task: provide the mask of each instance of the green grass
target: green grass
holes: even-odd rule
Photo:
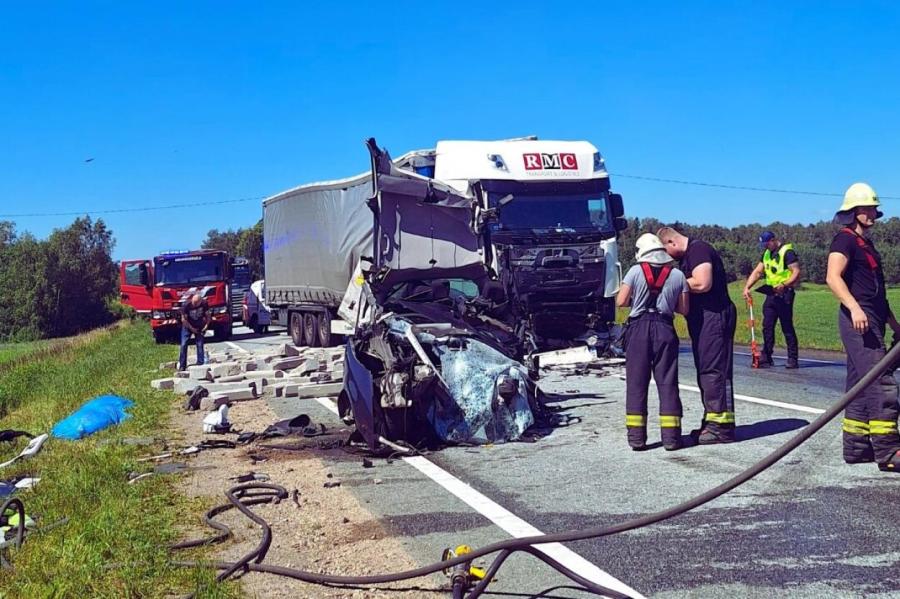
[[[52,342],[43,340],[41,341],[15,343],[0,343],[0,364],[24,357],[29,354],[39,350],[45,347]]]
[[[213,572],[170,567],[167,546],[178,539],[178,526],[196,522],[204,507],[178,494],[175,477],[153,476],[134,485],[127,484],[128,473],[144,469],[135,459],[160,447],[137,447],[116,442],[124,437],[164,437],[172,403],[172,393],[150,389],[149,380],[160,375],[156,370],[159,362],[174,358],[176,347],[154,345],[147,324],[126,324],[115,329],[92,333],[82,343],[72,344],[52,354],[17,363],[0,374],[0,428],[17,428],[35,433],[48,432],[53,424],[93,397],[110,392],[134,400],[131,420],[79,441],[48,440],[40,454],[2,470],[3,477],[24,473],[43,478],[35,488],[22,494],[27,512],[46,525],[68,517],[69,523],[44,533],[31,536],[20,551],[10,550],[14,571],[0,573],[0,597],[167,597],[197,590],[200,597],[237,597],[237,584],[213,585]],[[0,447],[0,461],[19,452],[25,442]]]
[[[794,321],[801,349],[814,349],[843,351],[837,327],[838,302],[825,285],[805,283],[797,292],[794,310]],[[741,294],[745,281],[735,281],[729,285],[729,292],[738,310],[738,323],[735,339],[736,343],[750,344],[749,311]],[[754,315],[756,319],[756,331],[758,344],[762,345],[762,308],[765,296],[754,292]],[[680,337],[684,339],[689,338],[684,318],[678,317],[676,321],[676,328]],[[892,306],[900,306],[900,288],[888,289],[888,296]],[[776,349],[786,347],[780,326],[776,326]],[[619,310],[620,323],[627,316],[627,311]]]

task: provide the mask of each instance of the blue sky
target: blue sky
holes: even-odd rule
[[[4,3],[0,31],[0,214],[102,210],[265,196],[305,182],[349,176],[368,168],[363,139],[373,135],[395,155],[445,139],[491,139],[535,134],[548,139],[588,139],[600,148],[612,173],[840,193],[854,180],[867,180],[883,195],[900,196],[900,3],[886,0],[866,2],[520,2],[322,3],[154,2]],[[623,194],[629,215],[700,223],[807,222],[830,217],[840,198],[727,191],[613,177],[613,188]],[[165,248],[196,248],[209,230],[251,225],[262,215],[259,200],[218,206],[102,216],[117,235],[116,258],[147,257]],[[73,217],[14,217],[18,227],[43,237]],[[900,215],[900,200],[885,200],[888,215]]]

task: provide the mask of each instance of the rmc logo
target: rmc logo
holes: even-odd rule
[[[523,158],[526,170],[578,170],[576,154],[572,153],[557,153],[553,154],[531,153],[524,153]]]

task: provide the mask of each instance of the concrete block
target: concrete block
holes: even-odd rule
[[[186,395],[191,393],[196,388],[202,384],[202,381],[195,380],[187,378],[180,378],[175,380],[174,387],[174,391],[178,394],[182,394]]]
[[[241,372],[241,366],[239,363],[231,361],[232,362],[225,362],[212,366],[210,369],[213,377],[217,379],[221,377],[237,375]]]
[[[237,390],[252,389],[255,395],[258,389],[262,387],[261,381],[247,381],[228,383],[222,383],[218,382],[212,383],[200,381],[200,384],[211,394],[221,392],[228,392]]]
[[[256,399],[257,397],[254,389],[248,388],[243,389],[238,389],[230,391],[220,391],[210,394],[210,399],[213,403],[218,400],[235,401],[243,401]]]
[[[201,365],[197,366],[189,366],[187,370],[190,376],[190,379],[195,380],[201,381],[206,380],[212,380],[211,372],[211,368],[206,365]]]
[[[190,376],[188,372],[186,371],[177,371],[175,374],[175,378],[178,379],[188,379]]]
[[[165,378],[161,379],[151,380],[151,387],[155,389],[170,390],[174,389],[175,385],[175,378]]]
[[[246,376],[243,372],[232,376],[225,376],[217,378],[216,381],[218,383],[226,383],[237,382],[241,381],[246,380]]]
[[[251,362],[245,362],[242,364],[242,368],[244,372],[250,372],[255,371],[259,368],[255,360]]]
[[[302,355],[301,350],[294,346],[290,344],[285,343],[278,346],[278,347],[275,353],[276,355],[284,357],[297,357]]]
[[[272,361],[270,365],[271,369],[276,370],[289,370],[297,368],[304,364],[307,359],[299,356],[290,357],[277,359]]]
[[[177,368],[177,361],[171,361],[167,362],[164,362],[159,364],[159,370],[162,370],[173,369]]]
[[[343,383],[333,383],[301,385],[287,385],[284,390],[285,396],[296,396],[299,398],[309,398],[335,396],[339,394],[343,387]]]

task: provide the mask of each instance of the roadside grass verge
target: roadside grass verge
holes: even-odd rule
[[[75,442],[50,438],[36,457],[19,462],[0,471],[3,478],[19,474],[39,477],[43,480],[33,489],[21,494],[28,513],[45,526],[68,517],[68,523],[29,537],[21,550],[9,552],[15,570],[0,572],[0,597],[171,597],[198,590],[198,598],[237,597],[238,587],[233,583],[221,586],[213,584],[214,572],[170,567],[167,546],[178,540],[178,530],[195,520],[204,507],[178,494],[175,476],[152,476],[133,485],[127,484],[129,472],[148,469],[135,458],[158,451],[160,446],[137,446],[120,442],[127,437],[165,437],[172,401],[171,392],[150,389],[149,380],[163,375],[156,370],[159,362],[173,359],[177,350],[171,346],[155,346],[146,323],[126,323],[118,327],[93,333],[86,342],[74,344],[52,355],[24,361],[0,374],[0,428],[23,429],[35,434],[48,432],[53,424],[95,396],[110,393],[134,400],[131,420]],[[20,452],[24,439],[13,445],[0,446],[0,462]]]
[[[37,351],[51,343],[50,341],[30,341],[32,342],[9,343],[0,343],[0,365],[7,363]]]
[[[804,283],[795,296],[794,321],[801,349],[844,351],[837,328],[837,316],[839,304],[826,285],[808,283]],[[745,281],[734,281],[729,286],[729,293],[738,310],[738,318],[735,343],[750,345],[749,310],[741,294]],[[763,341],[762,335],[763,305],[766,297],[754,292],[753,297],[757,340],[761,348]],[[887,293],[891,305],[900,309],[900,288],[890,288]],[[779,323],[776,327],[776,353],[784,354],[785,342]],[[689,337],[684,319],[679,316],[676,320],[676,328],[680,338],[686,341]],[[619,322],[623,322],[627,317],[628,311],[620,309],[618,313]],[[890,332],[888,332],[888,344],[890,341]]]

